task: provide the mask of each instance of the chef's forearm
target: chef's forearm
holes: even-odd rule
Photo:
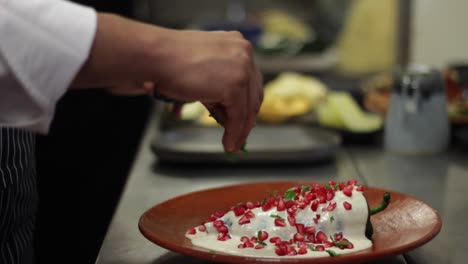
[[[159,43],[169,31],[163,28],[131,20],[115,15],[102,13],[98,15],[98,23],[95,38],[89,56],[73,82],[72,88],[83,88],[87,87],[119,85],[129,83],[136,83],[146,81],[156,81],[157,75],[154,71],[155,65],[158,61],[157,57],[160,50],[158,50]]]

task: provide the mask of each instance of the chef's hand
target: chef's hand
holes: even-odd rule
[[[256,121],[257,115],[263,99],[262,77],[254,62],[252,45],[238,32],[212,32],[190,31],[176,31],[169,30],[163,43],[162,50],[166,51],[162,56],[157,69],[158,80],[155,89],[166,96],[185,101],[200,101],[212,112],[222,117],[225,130],[223,138],[223,143],[226,150],[230,152],[238,151],[247,138]]]
[[[201,101],[212,112],[222,117],[225,130],[223,142],[226,151],[237,152],[245,141],[255,122],[263,98],[262,77],[254,62],[252,45],[237,32],[216,32],[173,30],[131,20],[114,15],[100,13],[98,17],[98,23],[94,41],[88,58],[73,82],[72,88],[85,88],[95,86],[121,86],[130,83],[152,82],[160,94],[184,101]]]

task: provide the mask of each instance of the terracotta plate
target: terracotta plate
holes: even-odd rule
[[[280,262],[285,263],[356,263],[369,261],[400,254],[425,244],[437,235],[441,228],[441,220],[436,211],[424,202],[404,194],[390,191],[392,196],[391,203],[387,209],[381,213],[371,217],[374,228],[373,248],[355,253],[345,254],[338,257],[310,258],[281,257],[275,258],[262,258],[246,257],[217,253],[195,246],[185,237],[185,233],[190,227],[194,227],[207,220],[208,216],[218,210],[226,210],[237,203],[252,200],[262,200],[267,194],[273,190],[287,191],[290,187],[313,183],[309,182],[263,182],[230,186],[200,191],[191,193],[171,199],[155,206],[144,213],[141,217],[139,223],[139,229],[146,238],[160,246],[179,253],[207,260],[228,263],[276,263]],[[387,190],[368,187],[364,193],[371,207],[375,206],[381,201],[383,193]]]

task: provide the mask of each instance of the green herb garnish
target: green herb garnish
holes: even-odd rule
[[[338,241],[333,241],[334,245],[337,247],[345,247],[349,245],[350,243],[348,241],[336,242]]]
[[[334,220],[335,220],[333,216],[330,217],[330,221],[332,224]]]
[[[336,257],[341,255],[339,253],[338,255],[335,251],[331,250],[325,250],[331,257]]]
[[[312,245],[308,245],[308,248],[312,251],[317,251],[317,249],[313,246]]]
[[[284,197],[286,201],[290,200],[294,200],[295,199],[297,194],[296,193],[294,190],[295,189],[290,189],[286,191],[284,195]]]
[[[270,215],[270,217],[275,218],[280,220],[285,221],[285,219],[278,215]]]
[[[310,186],[306,186],[304,185],[300,188],[302,189],[302,193],[304,193],[310,190]]]

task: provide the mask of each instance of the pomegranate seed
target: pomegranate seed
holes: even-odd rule
[[[235,215],[235,216],[239,216],[244,214],[246,210],[244,207],[235,207],[233,210],[233,211]]]
[[[289,248],[288,251],[288,255],[290,256],[297,255],[297,251],[293,248]]]
[[[271,209],[272,207],[272,205],[268,203],[267,203],[265,204],[264,204],[261,206],[263,211],[267,211]]]
[[[327,208],[328,211],[333,211],[336,207],[337,206],[336,202],[332,201],[333,202],[330,202]]]
[[[302,191],[301,187],[298,187],[298,186],[294,188],[294,190],[296,193],[297,194],[296,197],[300,195]]]
[[[206,232],[206,227],[204,225],[200,225],[198,228],[198,231],[202,232]]]
[[[318,231],[315,237],[317,242],[322,243],[326,242],[327,240],[328,242],[328,239],[326,235],[323,231],[319,231],[319,233]]]
[[[219,227],[224,225],[224,221],[220,220],[217,220],[213,222],[213,226],[216,228],[220,228]]]
[[[254,236],[252,236],[250,240],[252,243],[257,243],[258,242],[258,238]]]
[[[246,217],[249,219],[251,219],[255,217],[255,214],[253,212],[249,210],[249,212],[248,210],[245,214],[245,218]]]
[[[318,251],[324,251],[325,249],[325,247],[321,245],[318,245],[314,248]]]
[[[353,180],[349,180],[347,183],[347,185],[357,185],[358,181],[355,179],[351,179]]]
[[[293,226],[296,224],[296,220],[294,216],[288,216],[287,218],[290,225]]]
[[[276,218],[275,218],[274,222],[275,226],[283,227],[286,226],[285,222],[283,220]]]
[[[313,226],[309,226],[304,228],[304,233],[307,234],[314,234],[315,232],[315,227]]]
[[[330,190],[327,191],[327,201],[331,201],[334,197],[335,195],[335,191],[330,189]]]
[[[262,203],[259,201],[257,201],[254,203],[255,207],[261,207]]]
[[[363,192],[364,190],[364,186],[360,185],[362,186],[359,186],[355,189],[358,191],[359,191]]]
[[[295,225],[298,233],[303,234],[304,234],[304,224],[297,224]]]
[[[317,211],[319,205],[319,201],[318,200],[314,200],[312,203],[311,208],[311,210],[315,212],[316,211]]]
[[[339,190],[342,191],[344,189],[345,185],[342,181],[340,184],[339,182]]]
[[[334,245],[334,243],[329,241],[325,241],[324,244],[325,247],[328,248],[335,246]]]
[[[308,200],[309,199],[311,201],[316,199],[317,198],[316,194],[312,193],[308,193],[306,196]]]
[[[345,201],[343,204],[344,208],[347,210],[351,210],[352,208],[352,204],[348,202]]]
[[[305,238],[303,234],[297,233],[294,235],[294,241],[304,241]]]
[[[307,241],[309,241],[313,243],[317,242],[316,241],[315,236],[312,232],[312,234],[307,235]]]
[[[287,251],[285,252],[280,248],[277,247],[275,250],[275,253],[279,256],[285,256],[287,253]]]
[[[343,239],[343,235],[342,232],[341,232],[334,234],[334,239],[337,241],[341,241]]]
[[[210,215],[209,219],[210,221],[214,221],[218,219],[219,217],[214,214]]]
[[[261,241],[263,241],[267,239],[268,238],[268,234],[267,232],[263,230],[263,231],[260,232],[259,236],[258,236]]]
[[[224,225],[217,228],[217,230],[218,232],[223,233],[228,233],[228,229],[227,226]]]
[[[285,202],[284,201],[281,197],[279,201],[278,200],[277,209],[279,211],[284,211],[286,208]]]
[[[343,194],[344,194],[349,197],[353,196],[352,195],[353,186],[349,185],[347,186],[345,186],[343,190]]]
[[[297,242],[297,247],[300,248],[307,248],[307,243],[306,243],[302,241],[301,242]]]
[[[248,241],[244,243],[245,247],[248,248],[253,248],[254,246],[254,244],[252,242]]]
[[[276,244],[281,242],[281,238],[279,237],[274,237],[270,238],[269,242],[272,243]]]
[[[247,224],[251,222],[250,221],[246,216],[244,216],[238,221],[239,225]]]
[[[351,243],[350,243],[345,247],[348,249],[353,249],[354,247],[355,246]]]
[[[264,245],[260,244],[258,244],[253,248],[257,249],[261,249],[264,248]]]
[[[238,248],[245,248],[245,244],[242,243],[238,245]]]
[[[248,241],[250,241],[250,239],[246,236],[242,236],[240,240],[240,241],[244,243]]]
[[[217,240],[221,241],[225,241],[231,239],[231,236],[229,234],[225,233],[219,233]]]
[[[251,209],[255,208],[255,204],[254,203],[249,201],[249,202],[246,203],[246,205],[247,209]]]
[[[307,205],[308,204],[302,201],[299,202],[297,202],[297,207],[301,209],[304,209]]]
[[[290,215],[295,215],[297,211],[297,207],[295,206],[293,206],[287,209],[287,213]]]
[[[324,195],[322,195],[318,196],[319,203],[326,203],[327,202],[327,198],[326,194]]]
[[[329,185],[334,186],[336,185],[336,181],[331,180],[331,181],[328,182]]]
[[[220,211],[216,212],[215,211],[215,216],[217,216],[219,218],[224,216],[224,212]]]
[[[305,248],[300,248],[298,252],[298,254],[302,255],[307,254],[307,249]]]
[[[188,230],[188,234],[194,235],[195,233],[196,235],[196,231],[195,228],[191,228]]]
[[[286,202],[285,205],[287,209],[288,209],[294,206],[295,204],[295,202],[290,200]]]
[[[317,218],[314,218],[313,220],[316,225],[318,225],[318,221],[319,222]]]

